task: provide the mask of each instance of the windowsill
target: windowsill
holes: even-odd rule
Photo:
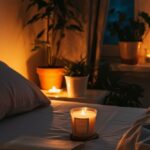
[[[106,60],[110,63],[112,70],[112,71],[116,71],[129,72],[150,72],[150,61],[148,64],[148,62],[141,64],[132,65],[122,64],[119,57],[101,57]]]
[[[131,65],[124,64],[118,63],[111,63],[111,67],[113,71],[121,71],[136,72],[150,72],[150,63],[141,64]]]
[[[57,94],[52,94],[45,90],[42,90],[42,91],[46,96],[52,100],[68,101],[76,102],[87,103],[99,104],[103,104],[103,101],[105,97],[109,94],[109,91],[104,90],[88,89],[85,96],[81,97],[68,97],[66,89],[65,91],[64,89],[61,93]]]

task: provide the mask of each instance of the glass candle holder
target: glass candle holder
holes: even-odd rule
[[[87,107],[77,107],[79,108],[75,108],[71,109],[70,113],[71,115],[72,133],[72,136],[81,138],[85,139],[91,137],[95,134],[95,125],[97,113],[97,110],[93,108]]]

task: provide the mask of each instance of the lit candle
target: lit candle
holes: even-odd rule
[[[147,57],[150,58],[150,54],[147,54]]]
[[[52,88],[47,91],[52,94],[57,94],[61,92],[63,90],[59,89],[57,89],[54,85]]]
[[[147,53],[146,56],[146,62],[148,62],[149,64],[150,60],[150,53]]]
[[[91,137],[91,136],[95,134],[95,126],[97,111],[96,109],[87,107],[78,107],[80,108],[75,108],[71,109],[71,114],[72,130],[72,135],[76,137],[85,138]]]

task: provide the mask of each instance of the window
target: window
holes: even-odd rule
[[[134,15],[134,0],[110,0],[110,3],[109,10],[114,9],[117,11],[119,11],[127,13],[129,17],[133,17]],[[111,44],[116,44],[118,43],[118,39],[119,38],[115,37],[110,36],[109,32],[107,28],[108,24],[111,22],[115,21],[117,17],[116,14],[114,14],[108,13],[108,15],[106,23],[106,27],[104,35],[104,39],[103,43],[106,44],[113,45]]]

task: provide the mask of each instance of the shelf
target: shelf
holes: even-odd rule
[[[103,57],[103,59],[108,61],[110,63],[112,70],[112,71],[116,71],[129,72],[150,72],[150,59],[149,62],[142,63],[140,64],[132,65],[122,64],[119,57]]]
[[[88,89],[85,96],[83,97],[68,97],[67,95],[67,91],[65,90],[64,89],[61,93],[57,94],[52,94],[45,90],[42,90],[42,91],[46,96],[52,100],[57,100],[68,101],[72,101],[86,103],[93,103],[100,104],[100,103],[102,104],[104,99],[109,93],[109,91],[103,90],[90,90]]]
[[[137,72],[150,72],[150,63],[140,64],[133,65],[129,65],[118,63],[111,63],[111,67],[113,71],[122,71]]]

